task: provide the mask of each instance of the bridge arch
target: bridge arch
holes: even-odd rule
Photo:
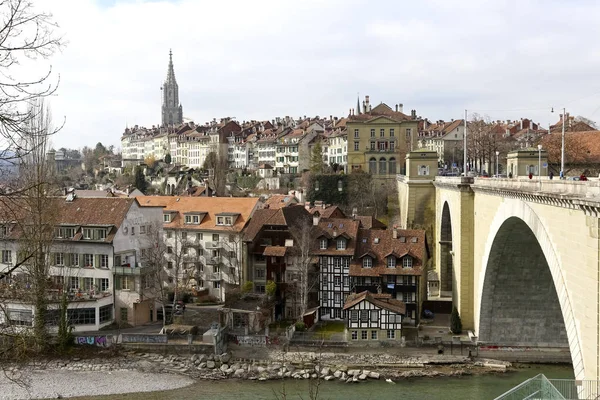
[[[568,343],[576,379],[582,379],[585,375],[580,332],[575,320],[572,305],[556,250],[542,221],[530,206],[522,200],[514,199],[505,199],[495,214],[485,245],[478,282],[478,294],[475,298],[475,318],[476,330],[480,340],[515,345],[533,345],[532,340],[553,345]]]

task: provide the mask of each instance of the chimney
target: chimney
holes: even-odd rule
[[[313,214],[313,225],[316,226],[319,224],[320,219],[320,215],[318,211]]]
[[[393,239],[397,239],[398,237],[398,232],[397,225],[394,225],[393,228]]]
[[[304,206],[306,210],[309,210],[310,208],[310,202],[305,202]]]
[[[523,128],[523,118],[521,118],[520,123],[520,130],[524,129]]]
[[[357,209],[355,206],[352,210],[352,216],[354,220],[357,215]]]
[[[403,104],[401,103],[399,103],[398,107],[398,111],[402,113],[403,113]]]
[[[416,119],[416,110],[412,109],[414,110],[411,110],[411,117],[412,119]]]

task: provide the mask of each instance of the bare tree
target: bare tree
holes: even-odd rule
[[[298,311],[297,317],[300,321],[306,312],[311,302],[311,296],[318,284],[318,276],[312,254],[313,246],[315,240],[313,236],[313,226],[308,218],[300,221],[289,229],[294,241],[293,245],[290,249],[291,253],[289,257],[292,259],[290,271],[293,277],[290,289],[295,307],[294,312]]]
[[[227,157],[219,152],[216,144],[207,156],[204,162],[203,168],[209,172],[209,183],[217,196],[221,197],[225,195],[226,191],[227,175],[229,170],[228,167]]]
[[[161,305],[163,317],[163,327],[166,323],[167,315],[165,306],[168,302],[169,285],[168,282],[168,275],[165,270],[167,246],[164,239],[164,232],[160,223],[156,223],[149,226],[147,229],[145,248],[141,251],[141,260],[144,266],[141,278],[141,291],[142,297],[153,299],[155,303],[159,303]]]
[[[2,0],[0,4],[0,54],[0,136],[3,148],[14,150],[16,152],[3,152],[0,159],[14,161],[34,150],[37,143],[23,139],[29,135],[27,128],[30,122],[40,118],[37,113],[42,110],[38,107],[30,107],[25,109],[24,105],[29,105],[37,100],[51,95],[55,93],[58,81],[53,83],[51,67],[40,75],[27,77],[22,75],[23,63],[29,60],[47,59],[64,45],[61,37],[55,34],[57,26],[51,14],[38,11],[30,0]]]

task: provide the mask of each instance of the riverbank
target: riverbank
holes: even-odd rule
[[[461,356],[444,356],[402,357],[380,354],[352,354],[270,351],[266,360],[235,359],[230,353],[219,355],[165,355],[149,353],[125,352],[117,356],[110,356],[106,353],[86,358],[41,360],[31,364],[7,367],[5,376],[0,377],[0,385],[3,389],[0,400],[52,398],[60,398],[171,390],[183,387],[202,380],[269,381],[286,379],[335,381],[355,383],[377,380],[399,380],[418,377],[447,377],[507,372],[512,368],[510,363],[492,360],[474,360]]]

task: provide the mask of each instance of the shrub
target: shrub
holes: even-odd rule
[[[304,322],[299,321],[301,322],[296,322],[295,326],[295,330],[299,332],[302,332],[306,330],[306,327],[304,323]]]
[[[272,296],[275,294],[276,290],[277,287],[275,282],[271,280],[269,280],[268,282],[267,280],[266,288],[265,288],[267,295]]]
[[[462,324],[460,316],[456,306],[454,306],[451,315],[451,332],[455,334],[460,334],[462,331]]]
[[[242,290],[241,288],[242,293],[247,293],[252,292],[254,286],[252,281],[246,281],[242,286]]]

